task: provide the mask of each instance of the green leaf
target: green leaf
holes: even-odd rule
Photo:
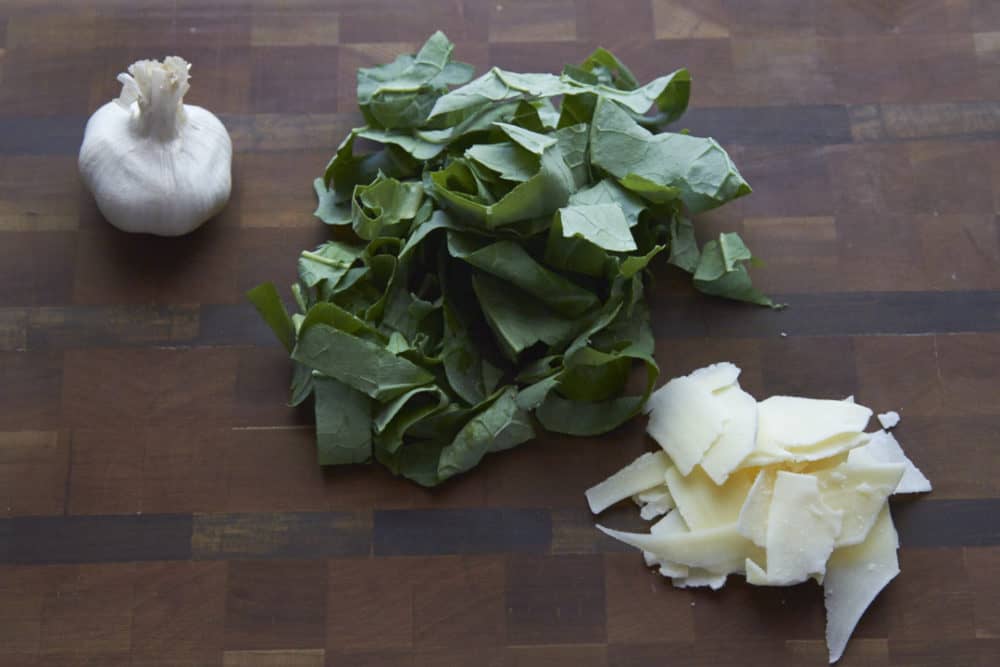
[[[567,94],[563,98],[557,127],[561,129],[577,125],[585,125],[589,129],[597,99],[597,94],[586,92],[587,93]]]
[[[364,394],[343,383],[328,377],[318,376],[313,379],[315,387],[315,412],[318,460],[320,465],[362,463],[372,459],[372,431],[371,400]]]
[[[357,136],[373,141],[396,146],[414,159],[419,161],[428,160],[437,156],[445,149],[445,144],[430,142],[415,134],[368,127],[357,129]]]
[[[450,256],[461,259],[478,268],[518,287],[541,301],[561,315],[576,317],[597,306],[599,301],[596,295],[560,275],[549,270],[528,254],[520,244],[512,241],[500,241],[486,246],[469,236],[448,232],[448,245]]]
[[[624,311],[615,320],[621,324],[613,331],[631,331],[635,341],[616,352],[604,353],[588,348],[579,348],[566,361],[567,368],[575,369],[590,365],[599,368],[605,365],[638,362],[644,366],[646,378],[643,394],[598,400],[574,400],[566,395],[601,395],[597,392],[589,392],[579,383],[598,380],[606,384],[609,390],[617,379],[614,373],[619,367],[608,368],[602,373],[586,372],[575,378],[567,374],[573,384],[568,386],[566,378],[561,382],[558,392],[550,393],[534,413],[546,430],[574,435],[599,435],[618,427],[641,410],[655,386],[659,370],[652,356],[653,338],[649,323],[648,311],[644,308],[634,308],[631,314]],[[606,333],[610,329],[603,329],[601,333]]]
[[[681,116],[686,111],[690,90],[690,76],[687,70],[680,69],[633,90],[624,91],[602,84],[593,87],[592,91],[600,97],[612,100],[634,114],[645,114],[654,105],[663,115],[661,122],[669,122]]]
[[[494,128],[494,123],[498,121],[512,121],[520,108],[520,102],[515,101],[494,106],[486,106],[470,109],[438,118],[434,123],[445,125],[434,129],[420,129],[413,132],[414,136],[427,142],[440,144],[446,146],[461,139],[466,140],[481,133],[488,132]]]
[[[422,185],[414,182],[402,182],[380,174],[371,184],[355,187],[352,211],[353,229],[360,238],[370,241],[380,237],[404,235],[410,223],[417,214],[424,197]]]
[[[461,87],[453,90],[437,99],[430,113],[430,118],[506,101],[517,100],[527,97],[550,97],[565,93],[565,87],[560,77],[550,74],[529,74],[523,75],[505,71],[494,67],[489,72]]]
[[[289,407],[294,407],[303,403],[312,393],[314,389],[313,374],[312,370],[300,363],[293,361],[293,374],[290,389],[290,398],[288,403]]]
[[[462,401],[469,405],[474,405],[482,402],[493,389],[487,387],[484,381],[484,360],[469,334],[468,328],[457,312],[446,303],[444,307],[444,334],[442,360],[449,385]]]
[[[633,90],[639,86],[638,81],[629,69],[613,53],[599,46],[595,51],[588,56],[580,66],[580,69],[594,75],[597,81],[606,85],[612,85],[621,90]]]
[[[640,412],[651,392],[658,374],[652,357],[648,357],[646,361],[648,390],[641,395],[620,397],[604,401],[575,401],[551,392],[537,409],[535,414],[541,424],[549,431],[579,436],[590,436],[601,435],[618,427]]]
[[[326,324],[317,324],[302,331],[298,342],[292,352],[292,358],[311,368],[336,379],[380,401],[390,400],[411,389],[435,381],[432,374],[403,358],[393,354],[383,346],[372,341],[356,337]]]
[[[358,156],[354,155],[353,148],[356,137],[364,128],[356,128],[350,132],[338,147],[335,154],[326,167],[323,178],[315,180],[314,185],[319,201],[315,215],[328,224],[338,225],[350,223],[350,206],[355,186],[368,185],[380,172],[392,178],[406,178],[417,174],[419,164],[404,152],[391,146],[374,153]]]
[[[345,202],[338,202],[336,191],[328,190],[323,178],[315,178],[314,183],[314,189],[318,203],[313,215],[328,225],[346,225],[351,223],[351,209],[349,201]]]
[[[589,128],[586,124],[578,124],[560,128],[554,133],[564,160],[572,172],[576,188],[581,188],[590,182],[590,173],[588,156]],[[571,204],[573,197],[579,192],[575,192],[570,198]]]
[[[589,347],[584,347],[566,360],[566,367],[560,379],[559,391],[565,398],[576,401],[604,401],[615,397],[623,391],[632,365],[630,358],[599,351]]]
[[[558,216],[550,228],[545,249],[544,262],[555,268],[597,278],[604,276],[607,271],[611,261],[607,252],[584,238],[572,236],[567,237],[563,232],[561,221]]]
[[[376,440],[374,450],[376,459],[394,474],[400,475],[416,483],[426,487],[434,487],[443,481],[438,474],[438,462],[445,443],[435,440],[423,440],[408,443],[394,452],[389,451]]]
[[[666,248],[662,245],[655,245],[649,252],[644,255],[629,256],[620,263],[619,270],[619,274],[626,278],[630,278],[647,267],[651,259]]]
[[[620,184],[631,192],[654,204],[666,204],[682,198],[682,189],[661,184],[634,173],[629,173],[620,179]]]
[[[535,436],[528,414],[517,405],[516,390],[508,385],[487,408],[468,421],[451,443],[441,450],[438,468],[439,479],[443,480],[473,468],[487,453],[505,450],[527,441]]]
[[[298,272],[300,280],[308,287],[315,287],[324,279],[331,288],[337,285],[361,255],[363,248],[335,241],[328,241],[313,251],[303,251],[300,255],[298,262]]]
[[[503,142],[494,144],[478,144],[467,149],[465,155],[470,159],[475,161],[499,175],[503,179],[516,182],[524,182],[528,180],[538,171],[539,165],[538,158],[522,148],[510,142]]]
[[[717,241],[713,240],[706,243],[702,250],[700,260],[694,275],[694,283],[696,288],[704,293],[765,306],[777,307],[773,301],[753,287],[745,266],[746,262],[752,260],[752,254],[736,233],[722,233]]]
[[[544,132],[546,127],[542,120],[540,109],[542,101],[538,100],[530,101],[523,100],[518,102],[515,113],[509,121],[511,124],[519,126],[534,132]]]
[[[628,252],[638,249],[630,232],[628,222],[620,206],[616,203],[606,204],[573,205],[560,209],[558,214],[563,238],[581,238],[606,251],[619,252]]]
[[[475,182],[467,167],[456,161],[443,170],[435,171],[430,174],[434,190],[448,209],[467,222],[490,230],[525,220],[536,218],[550,214],[566,203],[575,186],[573,176],[563,159],[558,146],[552,146],[542,153],[538,172],[526,181],[519,184],[495,203],[487,204],[478,200],[471,192]]]
[[[457,85],[467,82],[473,75],[472,67],[461,63],[451,63],[451,56],[454,46],[439,30],[431,36],[416,55],[401,55],[392,63],[358,70],[358,103],[369,122],[385,128],[413,128],[423,125],[431,108],[440,94],[449,85]]]
[[[657,185],[677,189],[683,202],[690,212],[695,213],[711,209],[750,192],[750,188],[739,173],[727,154],[714,140],[698,138],[682,134],[663,133],[654,135],[641,127],[617,105],[599,101],[594,116],[590,148],[591,162],[621,180],[633,175]]]
[[[273,283],[264,283],[247,292],[247,296],[263,319],[267,323],[283,346],[290,351],[294,345],[295,331],[292,321],[279,296],[276,288]]]
[[[558,76],[546,73],[534,74],[521,74],[494,67],[484,75],[459,88],[453,90],[437,99],[430,113],[430,118],[507,101],[568,95],[578,95],[587,93],[612,100],[635,114],[644,114],[654,105],[672,119],[680,116],[686,108],[690,87],[690,77],[686,70],[678,70],[633,90],[621,90],[601,83],[593,84],[584,83],[568,75]]]
[[[298,329],[299,337],[312,327],[319,324],[325,324],[351,335],[367,338],[380,343],[385,341],[385,337],[380,334],[374,326],[369,322],[357,317],[334,303],[328,302],[319,302],[310,308]]]
[[[513,142],[522,148],[537,156],[543,155],[545,151],[555,145],[558,141],[555,137],[531,131],[522,127],[501,122],[497,122],[493,124],[510,138]]]
[[[404,287],[396,287],[391,289],[384,311],[382,321],[383,328],[387,327],[405,336],[407,340],[414,341],[419,334],[424,333],[433,328],[434,322],[433,314],[437,312],[440,305],[421,299]]]
[[[447,396],[437,386],[426,386],[413,389],[403,394],[384,405],[377,413],[372,423],[379,446],[390,452],[396,452],[403,444],[403,439],[409,429],[420,421],[431,415],[444,409],[449,403]]]
[[[686,218],[675,216],[670,222],[670,253],[668,262],[690,273],[695,273],[700,261],[700,253],[691,221]]]
[[[557,372],[545,377],[526,387],[520,390],[517,397],[517,403],[520,408],[524,410],[533,410],[537,408],[556,387],[558,387],[562,379],[562,374]]]
[[[573,193],[569,199],[569,205],[617,204],[624,214],[630,228],[635,227],[639,220],[639,216],[648,205],[642,200],[610,179],[603,179],[591,186]]]
[[[579,325],[573,320],[560,317],[543,303],[520,291],[484,274],[476,274],[473,278],[473,287],[487,321],[494,333],[496,340],[507,357],[513,361],[524,351],[539,343],[556,346],[571,339]]]

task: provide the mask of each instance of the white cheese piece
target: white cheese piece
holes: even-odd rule
[[[882,509],[866,540],[859,545],[835,550],[828,563],[824,586],[824,594],[827,617],[826,637],[830,663],[836,662],[842,655],[850,636],[864,612],[878,594],[899,572],[897,555],[898,537],[892,522],[887,502]]]
[[[745,574],[747,583],[751,585],[760,586],[782,586],[787,585],[769,578],[767,574],[766,569],[757,564],[754,560],[747,558],[745,566]],[[823,585],[824,574],[816,573],[809,577],[816,581],[819,585]]]
[[[632,498],[640,508],[639,512],[639,516],[645,520],[650,521],[661,515],[665,514],[674,508],[674,500],[670,495],[670,491],[665,483],[659,485],[636,494]]]
[[[675,468],[669,468],[665,475],[665,480],[678,511],[691,530],[700,530],[728,525],[736,523],[745,498],[754,480],[751,471],[745,471],[731,476],[725,485],[718,486],[699,468],[695,468],[686,478]]]
[[[658,571],[661,576],[668,577],[672,579],[683,579],[689,574],[690,570],[688,567],[678,564],[665,561],[657,561],[658,566]]]
[[[592,513],[598,514],[608,507],[630,496],[663,483],[664,473],[671,464],[663,452],[649,452],[641,456],[624,468],[585,492],[586,497]]]
[[[673,577],[672,582],[673,586],[680,588],[709,587],[713,590],[719,590],[727,582],[728,574],[717,574],[698,569],[696,570],[689,570],[688,576],[682,577]]]
[[[778,471],[776,477],[767,523],[766,549],[767,579],[776,585],[790,585],[804,581],[815,573],[823,573],[842,525],[842,513],[834,511],[824,505],[820,496],[818,482],[814,476]]]
[[[651,408],[647,431],[662,447],[683,475],[688,475],[704,454],[722,433],[723,418],[712,393],[701,383],[686,377],[673,379],[653,394],[649,401]]]
[[[650,526],[650,533],[654,535],[668,535],[689,532],[689,529],[680,513],[675,511],[668,514],[661,519]]]
[[[857,448],[844,452],[831,457],[808,462],[789,465],[793,472],[809,473],[811,474],[836,467],[846,462],[851,451],[855,451]]]
[[[893,493],[919,493],[931,491],[931,485],[929,481],[904,453],[899,443],[893,435],[884,431],[879,431],[871,435],[869,443],[865,446],[851,451],[847,461],[860,463],[865,462],[900,463],[905,466],[904,474]]]
[[[753,452],[756,443],[757,425],[757,401],[739,386],[735,385],[715,394],[719,407],[725,414],[722,434],[705,454],[700,463],[701,467],[717,485],[724,484],[729,475],[740,466],[741,462]]]
[[[674,506],[672,502],[651,502],[642,506],[640,510],[640,517],[644,520],[649,521],[660,516],[665,514],[672,509]]]
[[[759,438],[774,443],[779,447],[793,449],[806,448],[845,434],[863,432],[872,414],[869,408],[851,402],[786,396],[772,396],[758,404],[758,422]]]
[[[885,430],[891,429],[900,423],[900,415],[895,411],[889,411],[885,413],[879,413],[876,418]]]
[[[702,568],[715,572],[728,572],[741,570],[746,558],[761,558],[760,550],[738,533],[735,524],[707,530],[693,530],[689,532],[661,535],[617,531],[598,525],[598,529],[610,536],[632,546],[653,553],[659,560],[684,565],[690,568]]]
[[[673,500],[666,485],[662,484],[642,492],[633,496],[633,500],[640,506],[640,516],[645,520],[651,520],[666,513],[675,507]]]
[[[745,564],[746,580],[748,584],[759,586],[763,586],[772,585],[767,576],[767,572],[751,558],[747,558]]]
[[[658,485],[642,491],[632,496],[637,505],[641,506],[651,502],[672,502],[668,488],[664,482]]]
[[[771,440],[762,440],[758,431],[758,440],[755,451],[740,463],[740,468],[758,467],[781,464],[785,465],[811,462],[831,458],[867,444],[870,439],[869,433],[850,433],[840,435],[805,448],[787,449],[781,447]]]
[[[650,526],[650,532],[654,535],[667,535],[688,532],[688,528],[679,512],[673,511]],[[659,572],[662,576],[674,578],[686,577],[690,569],[683,565],[663,560],[650,552],[644,550],[643,554],[647,565],[651,567],[658,566]]]
[[[863,542],[876,520],[887,498],[897,486],[904,473],[905,465],[873,463],[872,464],[846,463],[835,468],[817,472],[813,476],[819,485],[821,501],[832,510],[843,512],[843,522],[835,543],[836,547],[855,545]]]
[[[735,384],[741,372],[740,368],[729,362],[721,362],[695,370],[688,377],[698,382],[707,388],[711,392],[721,391]]]
[[[738,517],[737,526],[740,533],[759,547],[765,547],[767,535],[767,520],[774,490],[775,470],[760,470],[746,497]]]

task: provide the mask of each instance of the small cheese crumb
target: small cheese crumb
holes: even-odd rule
[[[890,429],[896,426],[900,421],[900,415],[894,411],[890,411],[885,413],[881,413],[876,416],[878,420],[884,429]]]

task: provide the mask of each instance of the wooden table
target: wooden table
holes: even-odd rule
[[[0,666],[47,666],[634,665],[824,665],[822,593],[817,586],[767,590],[736,583],[718,593],[674,589],[594,530],[581,491],[650,446],[640,419],[604,438],[547,437],[487,460],[477,471],[429,492],[372,467],[323,471],[315,465],[309,412],[285,408],[288,362],[242,296],[261,280],[292,281],[297,252],[321,241],[327,232],[312,216],[311,183],[346,130],[357,123],[354,70],[412,49],[437,27],[456,41],[459,58],[484,67],[556,71],[600,44],[613,49],[644,78],[687,65],[696,77],[687,127],[721,140],[756,190],[753,195],[699,221],[703,231],[738,230],[767,263],[754,280],[792,305],[780,314],[708,300],[662,267],[652,297],[663,379],[724,358],[740,364],[750,392],[842,396],[904,415],[897,436],[936,486],[931,496],[893,504],[902,539],[901,572],[859,626],[843,665],[1000,665],[1000,263],[1000,4],[994,0],[881,1],[791,0],[289,1],[73,2],[6,0],[0,14],[0,514]],[[175,53],[194,62],[191,101],[219,113],[235,139],[234,191],[226,212],[189,238],[166,240],[122,235],[104,222],[77,177],[76,155],[88,113],[118,93],[114,75],[136,59]]]

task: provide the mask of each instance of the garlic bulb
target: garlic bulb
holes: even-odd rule
[[[179,57],[169,56],[162,61],[144,60],[134,63],[117,79],[124,85],[120,96],[97,110],[88,121],[79,155],[79,167],[84,183],[93,194],[101,212],[112,225],[124,231],[169,236],[187,234],[223,209],[230,196],[232,144],[228,133],[219,119],[204,108],[183,104],[183,97],[189,88],[189,64]]]

